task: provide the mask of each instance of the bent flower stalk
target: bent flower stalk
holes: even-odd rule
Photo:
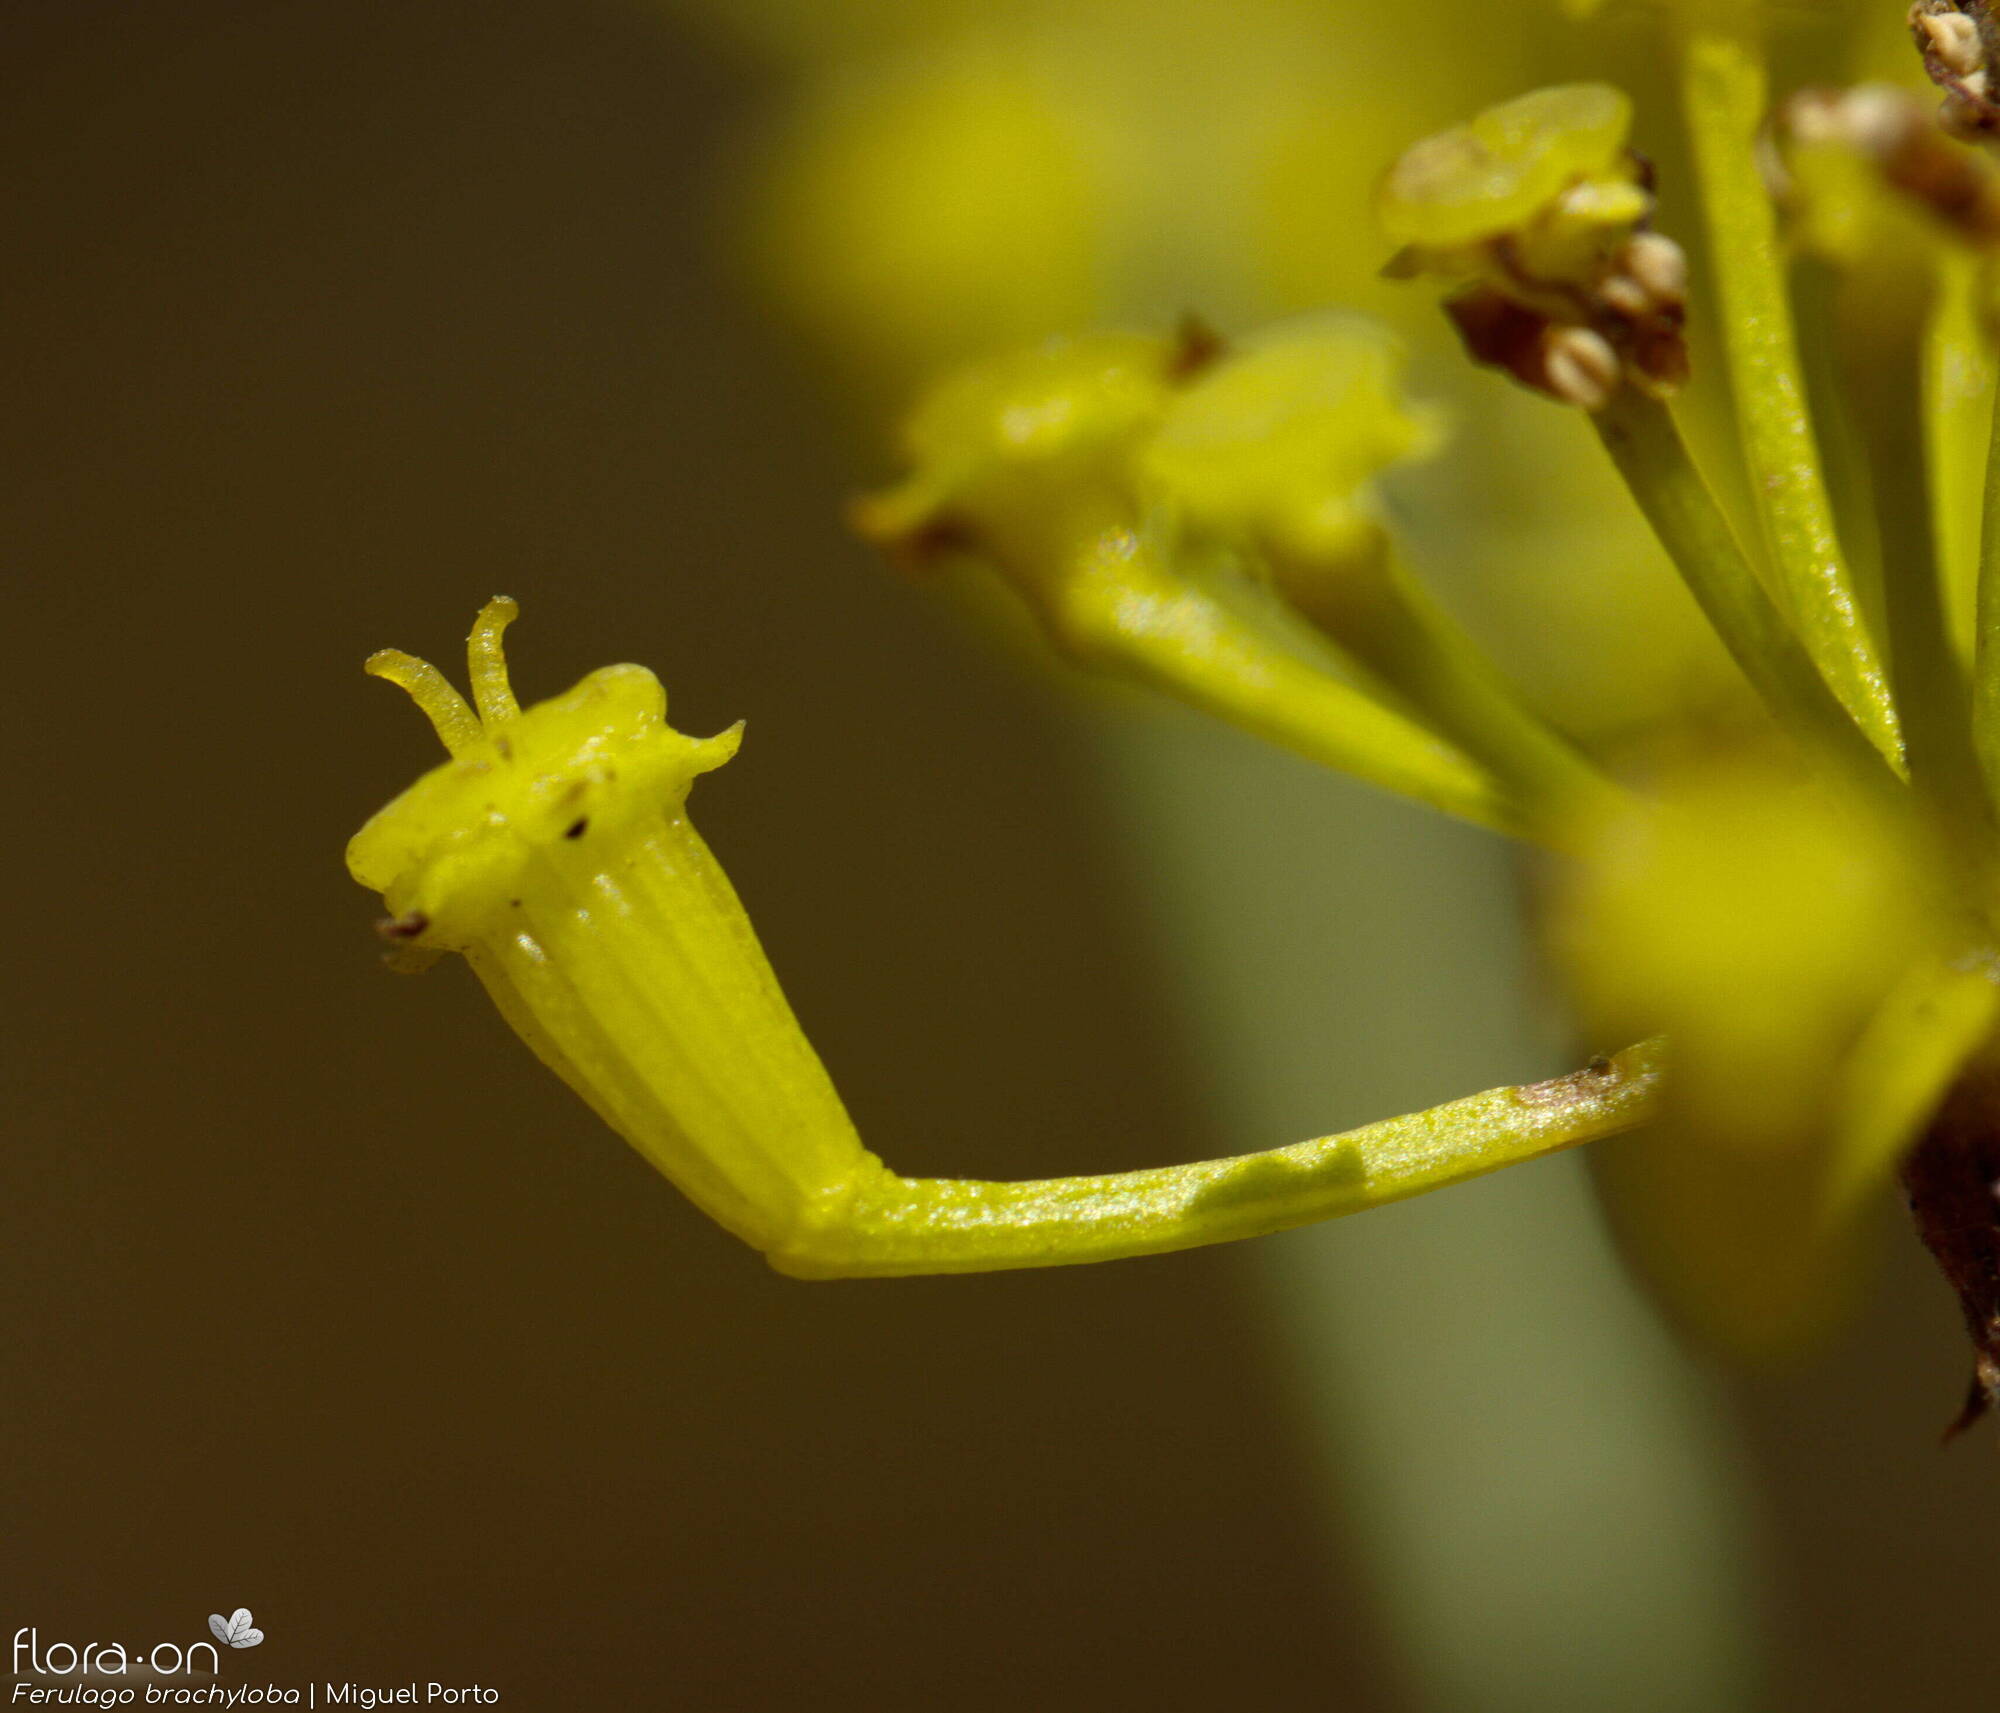
[[[1328,766],[1538,850],[1549,946],[1590,1032],[1619,1051],[1557,1080],[1495,1090],[1343,1134],[1228,1159],[1034,1183],[903,1179],[867,1151],[791,1010],[727,878],[687,818],[692,782],[735,755],[740,730],[701,740],[673,731],[651,672],[616,666],[527,711],[513,699],[501,643],[514,603],[490,601],[470,637],[470,705],[430,665],[388,652],[368,664],[417,700],[451,753],[354,837],[349,868],[385,898],[392,960],[410,969],[457,951],[534,1052],[698,1205],[788,1273],[823,1278],[1056,1265],[1183,1249],[1352,1213],[1623,1131],[1601,1160],[1612,1211],[1633,1256],[1690,1325],[1747,1351],[1794,1341],[1841,1298],[1865,1214],[1899,1172],[1921,1232],[1960,1294],[1976,1358],[1967,1422],[2000,1392],[2000,918],[1995,892],[2000,764],[2000,479],[1990,484],[1983,560],[1965,581],[1949,575],[1947,481],[1968,433],[1937,377],[1990,374],[2000,307],[2000,174],[1980,151],[1994,23],[1982,4],[1919,0],[1912,23],[1925,66],[1946,91],[1945,123],[1910,93],[1879,86],[1768,97],[1753,8],[1669,7],[1695,193],[1734,435],[1693,455],[1675,402],[1688,379],[1689,251],[1655,226],[1654,169],[1630,148],[1631,102],[1602,83],[1533,91],[1414,146],[1386,170],[1377,202],[1394,277],[1434,281],[1469,356],[1586,419],[1752,692],[1742,715],[1620,746],[1556,728],[1451,618],[1397,542],[1383,484],[1445,441],[1442,414],[1405,396],[1396,341],[1357,316],[1304,320],[1229,342],[1193,322],[1172,334],[1095,333],[1010,352],[942,380],[906,423],[907,476],[854,508],[857,528],[912,571],[976,565],[1012,587],[1056,650],[1086,670],[1139,682]],[[1813,350],[1861,444],[1869,504],[1833,505],[1793,313],[1799,262],[1821,295]],[[1741,516],[1703,474],[1740,459]]]
[[[1557,1081],[1492,1091],[1426,1113],[1245,1157],[1121,1174],[1014,1183],[900,1179],[866,1150],[785,1000],[732,887],[685,814],[691,782],[735,753],[737,732],[693,740],[668,727],[659,680],[640,666],[606,667],[564,695],[522,712],[510,693],[500,640],[514,603],[491,601],[470,640],[476,714],[431,666],[395,653],[375,656],[370,669],[408,689],[454,754],[376,816],[349,845],[349,866],[394,912],[381,926],[400,956],[455,951],[465,956],[508,1021],[546,1063],[698,1205],[788,1273],[813,1277],[985,1270],[1111,1259],[1254,1235],[1381,1204],[1628,1127],[1646,1114],[1658,1071],[1643,1048]]]

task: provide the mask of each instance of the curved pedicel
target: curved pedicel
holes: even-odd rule
[[[867,1151],[785,998],[731,884],[686,816],[691,783],[735,754],[741,728],[698,740],[668,726],[660,681],[637,665],[606,667],[555,699],[521,711],[508,684],[500,638],[515,604],[495,599],[484,610],[470,640],[472,707],[430,665],[391,651],[373,657],[368,670],[403,686],[431,719],[452,755],[371,819],[347,850],[354,878],[383,894],[395,961],[416,968],[447,951],[464,954],[513,1029],[605,1120],[712,1217],[795,1276],[888,1275],[1055,1265],[1161,1252],[1279,1230],[1385,1203],[1635,1126],[1654,1114],[1659,1053],[1650,1043],[1553,1082],[1493,1090],[1410,1116],[1264,1153],[1129,1173],[1027,1182],[901,1179]]]

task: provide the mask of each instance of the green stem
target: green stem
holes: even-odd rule
[[[1589,760],[1526,705],[1486,655],[1385,545],[1369,563],[1330,566],[1297,554],[1273,552],[1275,577],[1286,599],[1328,637],[1398,693],[1443,734],[1487,766],[1515,793],[1537,825],[1558,826],[1583,811],[1616,799],[1621,793]]]
[[[1809,658],[1873,745],[1893,762],[1899,749],[1898,717],[1887,679],[1839,545],[1807,408],[1774,211],[1756,164],[1754,145],[1768,102],[1762,51],[1750,29],[1702,26],[1690,27],[1683,39],[1682,92],[1721,318],[1722,342],[1756,506],[1780,588]]]
[[[1878,758],[1828,689],[1755,574],[1727,520],[1695,466],[1667,407],[1628,388],[1592,419],[1599,435],[1653,530],[1726,648],[1780,723],[1813,738],[1865,773],[1880,773]]]
[[[1087,665],[1140,681],[1298,754],[1488,828],[1513,833],[1527,831],[1521,812],[1483,766],[1407,716],[1288,653],[1214,595],[1164,564],[1149,543],[1129,531],[1111,530],[1092,540],[1037,603],[1056,642]]]

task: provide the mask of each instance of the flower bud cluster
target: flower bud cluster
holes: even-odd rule
[[[1598,411],[1627,382],[1656,397],[1674,391],[1686,379],[1685,314],[1687,267],[1681,247],[1649,226],[1654,209],[1649,168],[1627,145],[1631,107],[1622,92],[1601,83],[1546,88],[1487,110],[1465,125],[1418,142],[1393,165],[1377,193],[1381,223],[1403,246],[1385,270],[1392,277],[1435,276],[1451,283],[1446,309],[1473,357],[1562,402]]]

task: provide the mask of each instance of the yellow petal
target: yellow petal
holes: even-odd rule
[[[1632,105],[1622,91],[1602,83],[1580,83],[1540,89],[1484,111],[1467,123],[1418,142],[1391,167],[1378,192],[1377,211],[1384,229],[1396,242],[1438,248],[1468,244],[1528,223],[1575,181],[1616,175],[1630,127]]]

